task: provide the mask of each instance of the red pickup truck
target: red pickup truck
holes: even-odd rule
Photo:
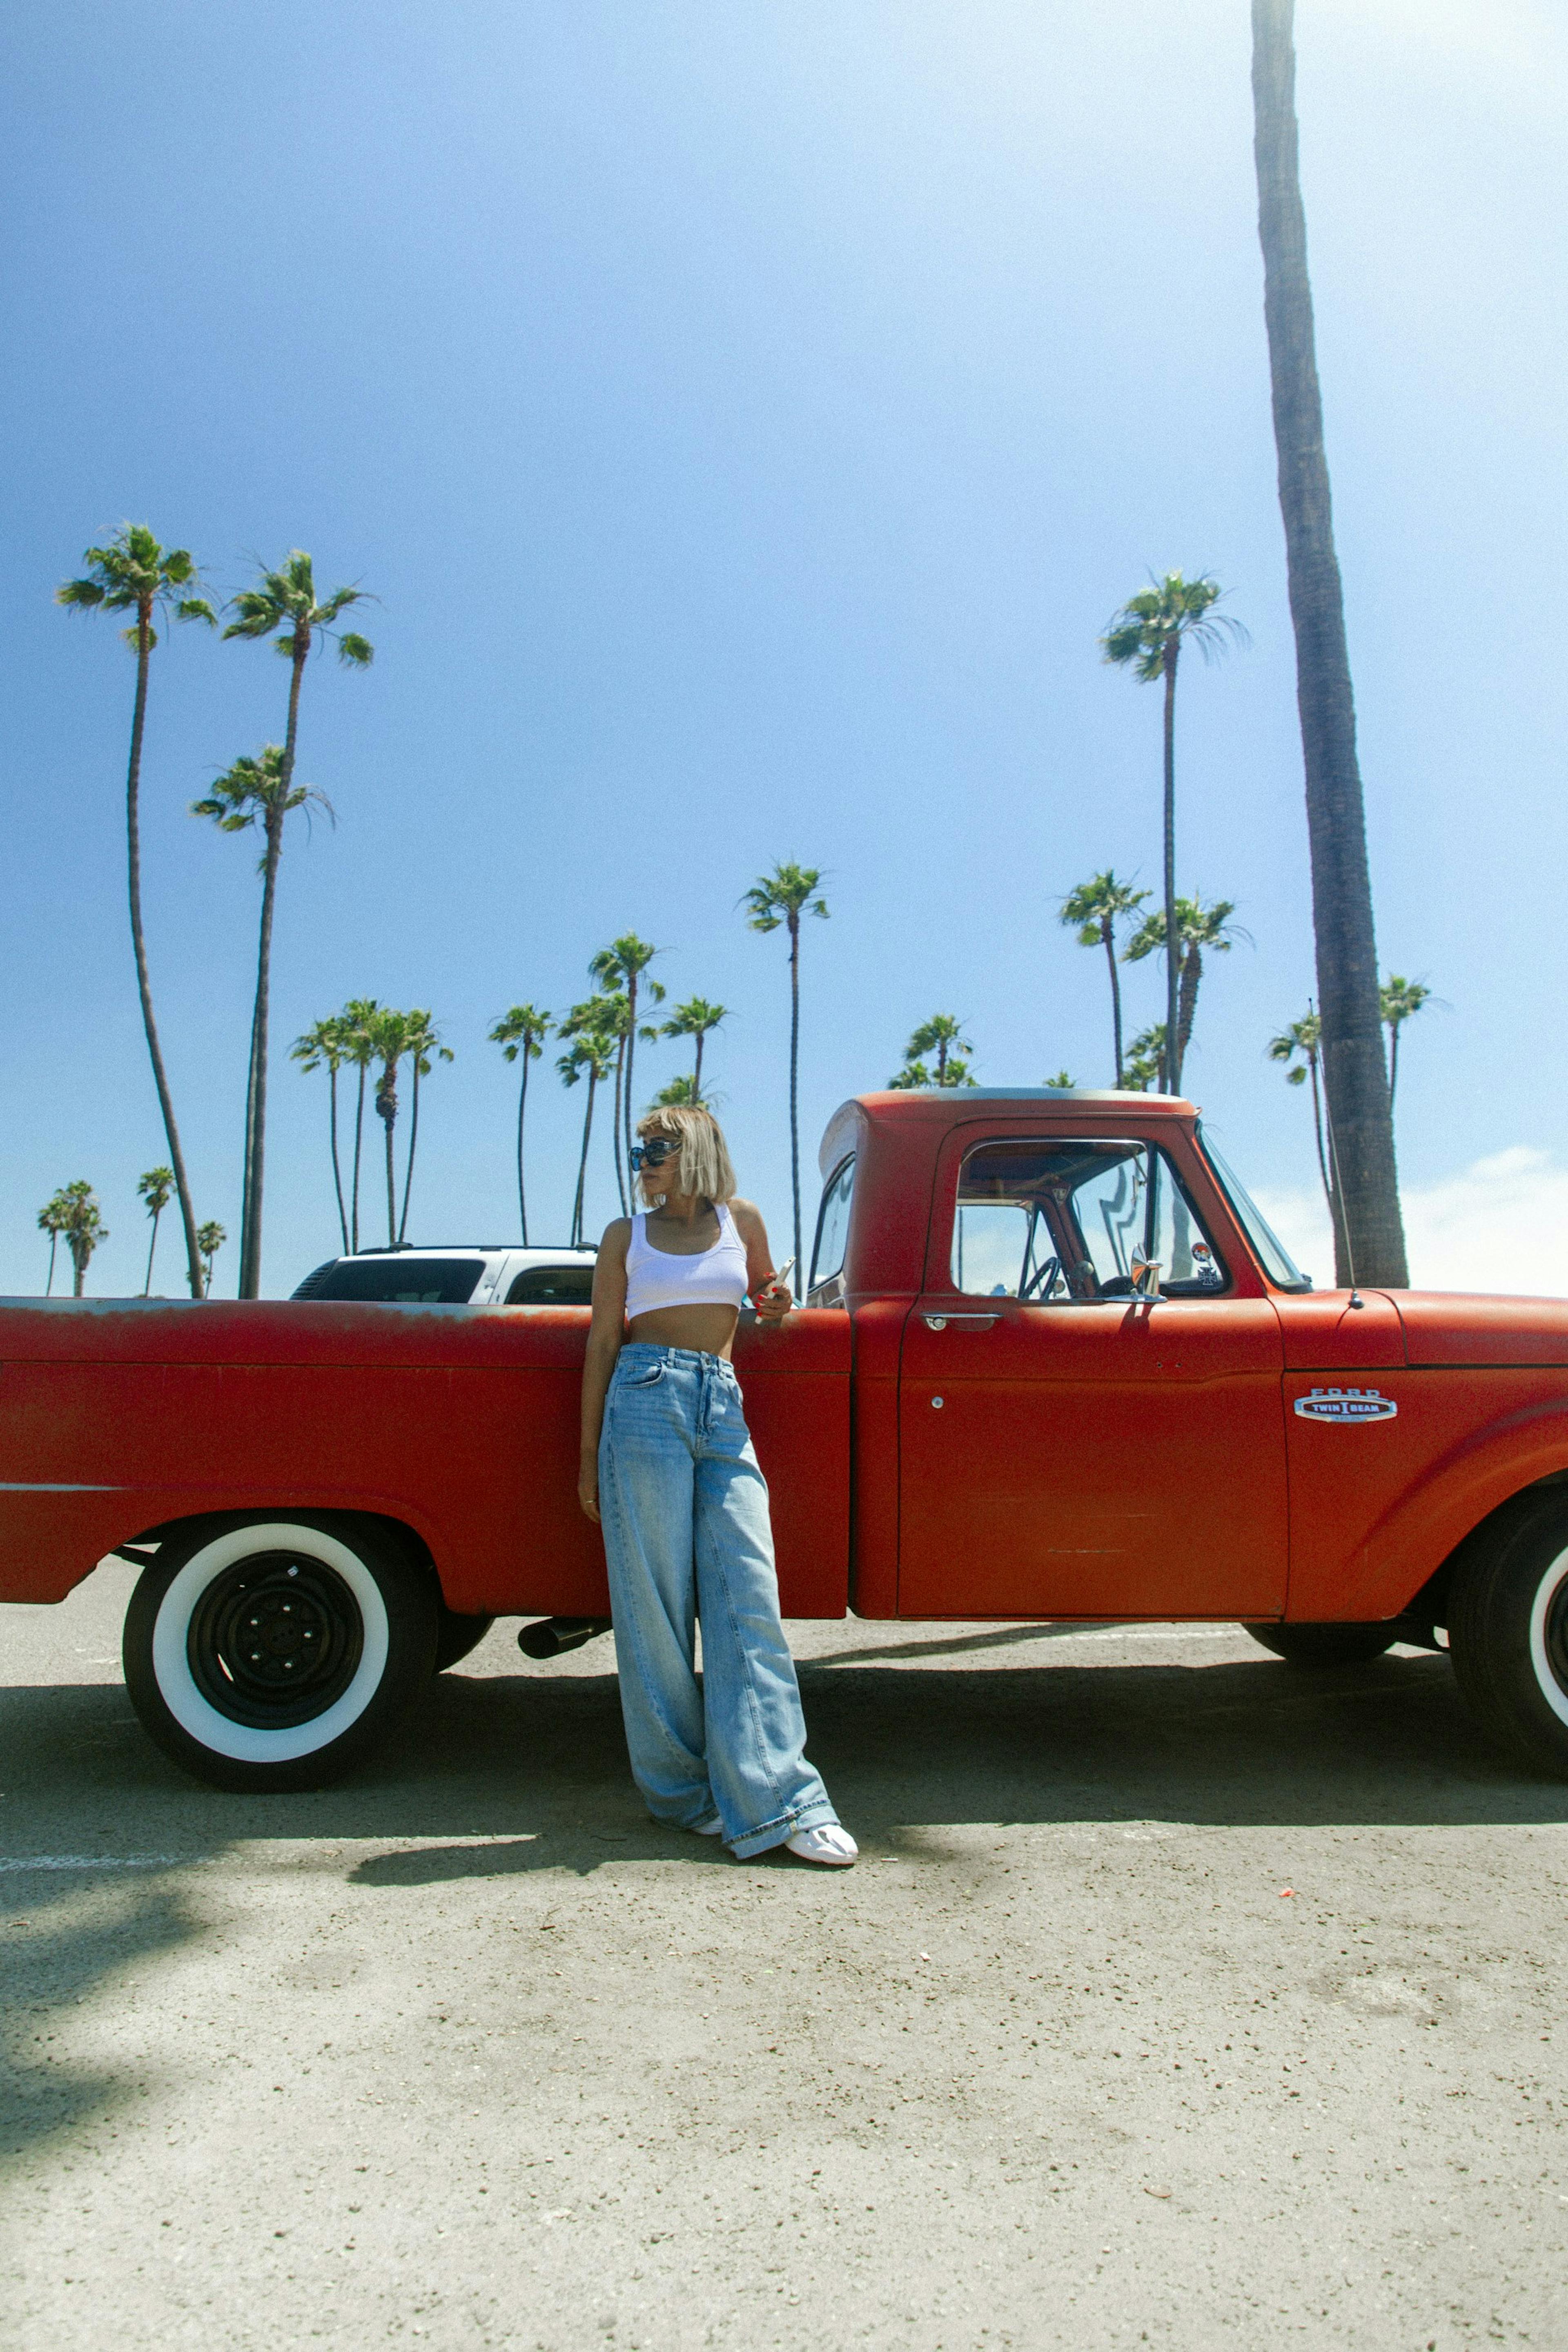
[[[735,1354],[773,1501],[784,1613],[801,1617],[1240,1620],[1265,1646],[1303,1666],[1365,1661],[1400,1640],[1449,1647],[1463,1694],[1485,1727],[1535,1769],[1568,1777],[1568,1301],[1311,1290],[1183,1100],[1102,1092],[969,1091],[862,1095],[829,1123],[808,1305],[776,1333],[743,1325]],[[149,1733],[187,1768],[221,1785],[260,1790],[318,1784],[353,1763],[501,1613],[594,1622],[608,1612],[600,1538],[575,1502],[578,1383],[588,1312],[568,1306],[14,1302],[0,1307],[0,1600],[58,1601],[110,1551],[142,1565],[123,1635],[127,1687]]]

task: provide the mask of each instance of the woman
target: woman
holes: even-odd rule
[[[654,1818],[724,1840],[740,1859],[782,1845],[805,1861],[835,1868],[851,1865],[858,1854],[804,1752],[805,1729],[795,1674],[780,1620],[766,1485],[755,1460],[731,1355],[742,1302],[750,1295],[763,1326],[781,1326],[793,1303],[787,1285],[775,1277],[760,1212],[734,1196],[734,1173],[721,1129],[706,1108],[675,1105],[642,1118],[631,1161],[648,1211],[610,1223],[598,1251],[583,1393],[579,1496],[585,1514],[604,1527],[624,1720],[634,1776]],[[695,1626],[702,1622],[702,1685],[695,1675]]]

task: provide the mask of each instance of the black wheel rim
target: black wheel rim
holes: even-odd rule
[[[251,1727],[286,1729],[324,1715],[349,1688],[364,1646],[361,1610],[349,1585],[333,1569],[304,1553],[273,1551],[245,1558],[212,1580],[193,1614],[187,1636],[188,1664],[196,1686],[214,1709],[231,1720]]]
[[[1568,1696],[1568,1574],[1563,1574],[1547,1606],[1544,1627],[1544,1648],[1548,1666],[1561,1692]]]

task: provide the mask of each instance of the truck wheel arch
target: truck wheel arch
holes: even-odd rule
[[[1332,1610],[1304,1606],[1303,1616],[1366,1620],[1423,1616],[1432,1594],[1446,1594],[1456,1560],[1468,1546],[1486,1540],[1494,1519],[1542,1490],[1568,1482],[1568,1404],[1554,1399],[1549,1405],[1528,1406],[1469,1434],[1443,1459],[1423,1471],[1368,1528],[1358,1548],[1359,1570],[1336,1579]],[[1293,1569],[1290,1609],[1295,1609],[1298,1578]]]

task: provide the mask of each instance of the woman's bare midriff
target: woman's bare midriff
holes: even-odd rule
[[[736,1308],[717,1304],[710,1306],[692,1305],[647,1312],[629,1321],[628,1335],[631,1343],[689,1349],[729,1359],[739,1318]]]

